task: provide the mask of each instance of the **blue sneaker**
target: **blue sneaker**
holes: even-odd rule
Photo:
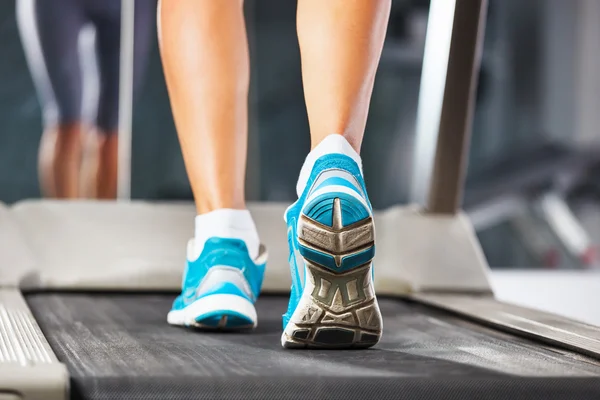
[[[207,240],[199,257],[192,261],[189,256],[193,248],[193,240],[188,244],[188,259],[183,279],[181,295],[177,297],[167,318],[169,324],[210,329],[232,330],[254,328],[257,324],[257,316],[254,304],[260,292],[263,280],[267,257],[266,249],[262,245],[256,260],[250,258],[246,245],[242,240],[213,237]]]
[[[364,348],[373,346],[380,340],[382,329],[382,318],[374,291],[372,259],[375,255],[373,214],[359,166],[353,159],[342,154],[327,154],[316,160],[306,186],[298,200],[287,209],[285,219],[287,223],[292,285],[288,311],[283,317],[282,345],[287,348]]]

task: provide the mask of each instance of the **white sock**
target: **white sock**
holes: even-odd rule
[[[207,240],[212,237],[239,239],[244,241],[248,249],[250,257],[254,260],[258,255],[260,243],[257,230],[249,210],[219,209],[208,213],[196,216],[195,221],[195,235],[194,239],[195,255],[196,258],[200,255]]]
[[[302,195],[309,178],[315,162],[319,158],[327,154],[343,154],[353,159],[358,165],[362,174],[362,162],[360,156],[343,136],[338,134],[331,134],[321,141],[308,155],[302,167],[296,187],[298,198]]]

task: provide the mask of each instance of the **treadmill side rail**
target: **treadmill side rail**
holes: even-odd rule
[[[193,231],[194,208],[192,204],[155,204],[137,201],[118,203],[94,202],[27,201],[19,203],[11,208],[10,214],[27,241],[37,262],[35,268],[22,271],[21,279],[15,279],[23,289],[54,288],[129,290],[179,290],[181,283],[181,275],[185,259],[185,245]],[[436,215],[422,212],[417,206],[396,206],[387,210],[375,212],[377,243],[375,286],[378,294],[395,296],[422,290],[433,291],[491,293],[488,275],[488,267],[471,223],[464,213],[449,215]],[[272,203],[261,204],[251,203],[249,207],[256,222],[261,239],[270,252],[262,293],[280,293],[289,291],[290,279],[286,229],[282,217],[288,204]],[[9,265],[0,261],[0,272]]]
[[[417,293],[409,297],[414,300],[433,307],[439,308],[509,333],[529,338],[600,360],[600,327],[598,327],[553,314],[499,301],[490,296],[472,296],[460,294]]]
[[[33,254],[27,243],[25,238],[17,223],[14,219],[9,207],[0,202],[0,287],[13,287],[18,286],[23,276],[29,274],[35,267],[35,263]]]
[[[9,395],[22,400],[64,400],[68,398],[69,378],[66,366],[59,362],[30,311],[24,299],[19,291],[15,289],[0,289],[0,396]]]

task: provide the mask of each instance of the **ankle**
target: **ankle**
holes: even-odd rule
[[[356,153],[360,153],[362,142],[362,136],[354,134],[349,134],[342,131],[333,131],[333,133],[330,132],[329,134],[319,135],[313,135],[311,132],[311,151],[315,150],[322,142],[327,141],[339,141],[340,138],[343,138],[345,142],[349,144]],[[329,138],[334,137],[334,140]]]
[[[242,240],[246,245],[250,258],[256,259],[258,255],[260,243],[257,230],[249,210],[219,209],[210,212],[198,215],[195,220],[194,255],[196,259],[201,253],[204,247],[205,242],[212,237],[236,239]]]
[[[362,162],[359,154],[348,141],[344,136],[337,134],[332,134],[327,136],[316,145],[307,156],[301,170],[296,188],[298,197],[301,197],[315,163],[318,159],[328,154],[342,154],[351,158],[358,166],[362,173]]]

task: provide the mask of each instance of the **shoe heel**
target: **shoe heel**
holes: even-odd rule
[[[308,261],[330,270],[335,273],[342,273],[369,263],[375,256],[375,232],[373,220],[369,211],[365,206],[352,196],[344,193],[337,193],[313,200],[301,214],[297,229],[298,233],[299,250],[302,256]]]
[[[290,348],[314,347],[321,348],[364,348],[373,346],[379,341],[382,329],[382,319],[375,295],[372,280],[372,260],[374,256],[374,224],[371,214],[360,201],[345,193],[335,193],[312,201],[301,214],[298,224],[298,238],[299,250],[306,263],[305,288],[301,299],[282,337],[283,347]]]

